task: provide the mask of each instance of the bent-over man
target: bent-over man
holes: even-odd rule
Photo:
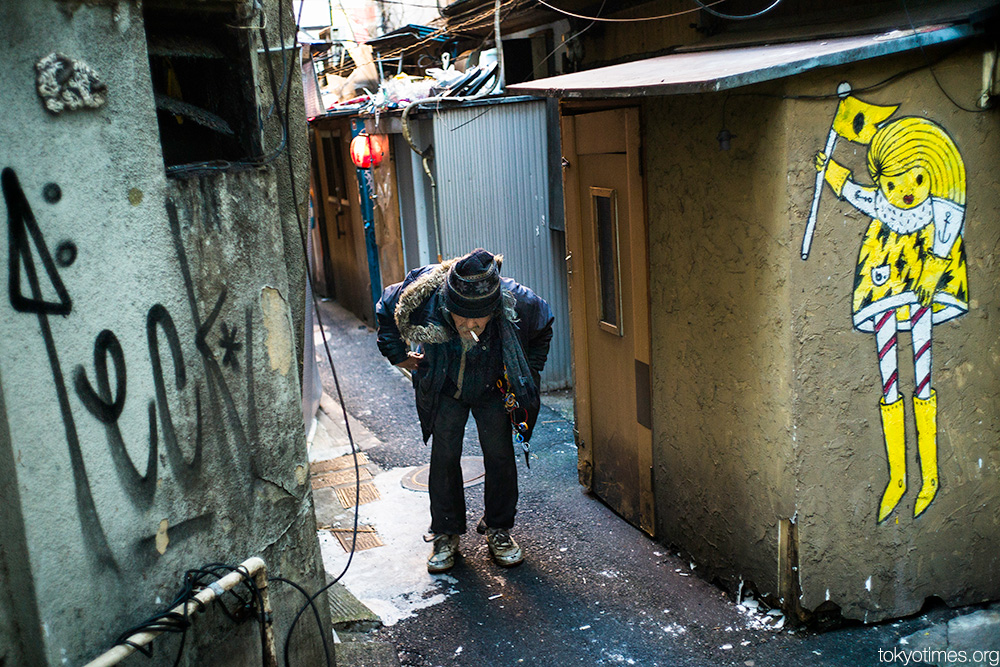
[[[379,351],[394,365],[411,370],[424,442],[433,436],[429,478],[431,522],[430,528],[433,550],[427,562],[428,571],[435,574],[452,568],[459,549],[459,536],[466,532],[466,512],[461,457],[465,427],[470,410],[476,422],[485,465],[485,513],[476,530],[485,535],[492,559],[507,568],[523,562],[523,551],[509,534],[514,524],[518,493],[513,433],[517,431],[526,444],[540,410],[539,377],[547,358],[552,332],[553,315],[547,303],[528,288],[500,275],[502,257],[478,248],[464,257],[412,270],[403,281],[386,288],[376,307]],[[411,352],[409,342],[420,346]]]

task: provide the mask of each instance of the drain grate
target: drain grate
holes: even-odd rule
[[[314,462],[310,464],[310,470],[313,474],[353,468],[355,464],[353,455],[348,454],[334,459]],[[362,452],[357,453],[357,462],[359,466],[370,463],[369,458]]]
[[[348,509],[355,506],[355,502],[356,496],[359,496],[358,504],[363,504],[375,501],[380,499],[380,494],[373,481],[366,481],[357,486],[357,491],[354,485],[346,486],[334,489],[344,509]]]
[[[345,484],[353,484],[357,481],[371,480],[373,476],[370,470],[364,467],[360,467],[356,474],[353,468],[321,473],[314,473],[311,481],[312,489],[316,489]]]
[[[384,545],[373,526],[359,525],[356,542],[355,552],[370,549]],[[330,528],[330,532],[337,538],[345,552],[350,552],[353,532],[353,528]]]

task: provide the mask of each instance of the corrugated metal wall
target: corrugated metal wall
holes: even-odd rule
[[[505,256],[502,273],[529,287],[549,302],[555,315],[554,336],[542,383],[544,390],[571,386],[572,366],[562,209],[561,175],[553,172],[553,164],[558,165],[558,143],[549,136],[556,128],[545,100],[471,106],[437,111],[433,115],[434,149],[443,257],[455,257],[479,246]]]

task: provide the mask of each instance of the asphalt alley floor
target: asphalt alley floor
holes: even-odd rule
[[[596,665],[785,667],[799,665],[862,667],[887,664],[887,651],[907,646],[899,641],[971,611],[938,607],[916,617],[875,625],[846,624],[826,632],[793,626],[756,599],[739,600],[699,577],[699,567],[625,522],[578,484],[571,418],[564,392],[545,397],[533,439],[530,471],[519,456],[519,510],[513,534],[526,553],[523,565],[506,571],[490,561],[484,539],[473,531],[482,510],[482,484],[466,488],[469,532],[460,539],[463,556],[448,574],[429,575],[424,565],[430,548],[422,539],[429,525],[428,494],[403,488],[401,481],[411,470],[429,464],[430,447],[422,444],[411,382],[379,355],[374,332],[334,302],[323,302],[321,313],[353,436],[366,457],[379,498],[358,506],[359,523],[373,527],[384,545],[348,554],[328,530],[319,532],[327,574],[337,576],[347,567],[341,583],[382,620],[382,626],[366,634],[372,640],[393,645],[403,667],[534,665]],[[310,447],[310,460],[319,461],[346,454],[349,448],[333,378],[323,350],[323,335],[315,336],[325,392],[320,435]],[[353,510],[345,510],[329,488],[315,490],[318,524],[342,527],[353,525]],[[469,424],[463,456],[479,456],[474,424]]]

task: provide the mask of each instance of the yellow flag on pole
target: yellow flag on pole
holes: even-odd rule
[[[876,132],[877,126],[885,121],[898,109],[898,105],[890,106],[880,106],[864,102],[853,96],[847,96],[839,103],[833,124],[834,131],[842,137],[851,141],[862,144],[868,144]]]

